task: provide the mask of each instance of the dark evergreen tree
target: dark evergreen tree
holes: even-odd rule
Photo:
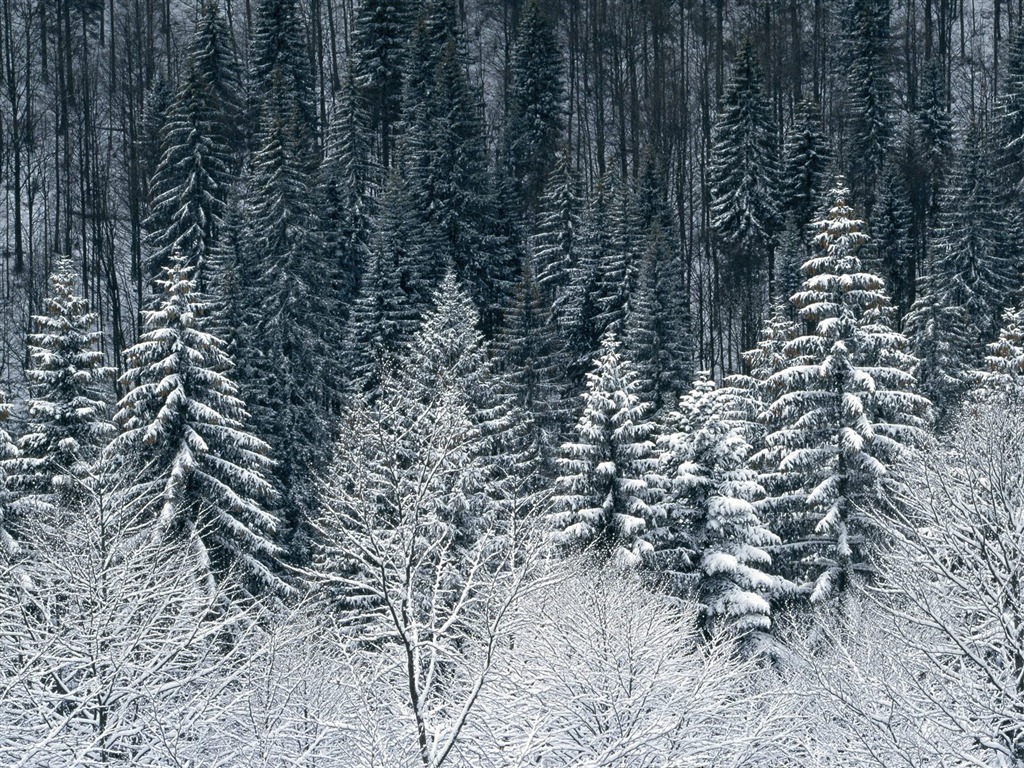
[[[88,302],[78,293],[77,280],[70,258],[60,258],[51,276],[43,314],[33,318],[34,332],[29,338],[30,365],[26,370],[31,392],[25,430],[18,442],[19,456],[7,463],[8,488],[16,494],[17,517],[46,516],[52,519],[57,512],[70,512],[87,497],[96,459],[114,431],[107,415],[107,383],[112,371],[104,366],[96,314],[89,311]]]
[[[798,106],[794,121],[786,134],[784,146],[781,180],[781,210],[786,217],[792,219],[793,225],[801,240],[805,241],[809,224],[815,219],[831,180],[833,158],[830,144],[822,125],[819,107],[813,102],[803,101]]]
[[[739,309],[744,337],[749,336],[748,344],[752,343],[767,294],[762,287],[767,280],[769,287],[774,269],[774,251],[781,224],[778,205],[779,193],[779,159],[777,130],[763,92],[763,76],[755,58],[752,46],[749,41],[743,45],[738,56],[716,120],[712,136],[713,146],[709,169],[711,200],[711,226],[721,260],[720,288]]]
[[[360,275],[369,253],[377,203],[378,169],[371,158],[367,125],[350,75],[341,99],[336,103],[326,140],[324,158],[319,170],[318,199],[323,205],[320,221],[322,227],[326,262],[333,273],[332,294],[337,305],[336,315],[344,321],[354,299]]]
[[[403,244],[428,280],[417,288],[431,292],[450,262],[476,303],[485,335],[491,339],[501,326],[503,309],[507,304],[515,278],[516,262],[515,253],[501,233],[495,187],[489,173],[481,97],[469,83],[456,10],[451,0],[434,0],[425,4],[412,38],[409,69],[406,79],[401,156],[415,228],[414,240]]]
[[[259,140],[267,124],[273,121],[282,121],[290,126],[286,150],[310,170],[316,166],[318,154],[316,103],[314,72],[308,51],[301,12],[297,0],[259,0],[255,9],[249,57],[250,117],[252,132],[257,138],[254,150],[262,148]]]
[[[150,213],[145,223],[148,233],[147,271],[150,277],[158,276],[175,252],[182,254],[188,264],[195,266],[197,282],[202,290],[207,286],[209,265],[223,221],[225,207],[240,166],[241,133],[239,123],[242,116],[241,75],[233,50],[229,31],[215,0],[204,0],[194,36],[188,48],[184,75],[178,91],[168,108],[161,132],[161,158],[150,183]]]
[[[914,303],[920,241],[917,235],[910,195],[905,184],[903,171],[895,163],[889,163],[883,171],[876,197],[875,206],[872,218],[872,240],[873,252],[865,253],[862,259],[867,267],[882,277],[893,301],[897,318],[901,318]]]
[[[905,320],[905,331],[911,340],[913,352],[917,360],[914,372],[919,391],[933,403],[935,420],[938,425],[945,425],[969,387],[970,381],[969,373],[975,361],[971,359],[971,351],[977,343],[971,336],[972,330],[963,307],[948,304],[949,293],[941,282],[942,276],[930,268],[919,280],[918,296]]]
[[[338,403],[341,364],[331,347],[341,338],[341,325],[331,287],[332,268],[324,253],[313,186],[305,160],[295,154],[294,110],[285,108],[266,120],[258,140],[260,149],[254,156],[244,236],[244,261],[239,267],[243,305],[237,355],[242,392],[260,435],[269,445],[276,462],[272,476],[282,497],[284,520],[293,559],[301,562],[307,555],[306,512],[313,507],[315,476],[329,461],[322,447],[329,443],[332,417]],[[290,95],[276,87],[272,92],[287,103]]]
[[[975,330],[973,335],[978,346],[973,352],[980,353],[983,344],[994,338],[998,330],[1000,315],[1007,301],[1020,284],[1016,258],[1017,238],[1010,212],[1001,204],[993,182],[992,157],[987,139],[975,125],[965,136],[958,161],[950,175],[949,184],[940,204],[939,227],[934,239],[936,284],[947,293],[943,300],[948,307],[962,307]]]
[[[182,258],[175,258],[158,284],[162,291],[159,307],[144,313],[146,331],[126,353],[128,368],[120,380],[126,391],[114,418],[121,430],[108,449],[113,468],[130,480],[124,494],[143,514],[153,520],[161,536],[180,539],[189,545],[200,567],[214,579],[222,579],[237,568],[248,591],[278,590],[283,586],[273,571],[273,561],[281,550],[273,541],[278,521],[268,507],[275,495],[267,477],[272,467],[268,445],[251,434],[246,427],[248,415],[229,372],[232,366],[222,341],[202,329],[207,308]]]
[[[358,4],[352,30],[352,67],[361,107],[367,111],[369,133],[373,136],[373,145],[381,166],[386,169],[390,167],[395,139],[395,128],[400,116],[403,67],[406,61],[406,45],[411,28],[410,10],[407,0],[361,0]]]
[[[939,208],[941,192],[945,186],[953,154],[953,134],[952,123],[942,70],[937,61],[933,60],[926,63],[922,73],[918,112],[916,120],[924,174],[923,185],[925,189],[924,202],[924,225],[922,230],[927,236],[934,224]]]
[[[1024,27],[1018,26],[1011,36],[1007,52],[1004,80],[996,108],[996,123],[998,154],[998,168],[1000,177],[999,192],[1003,199],[1014,201],[1014,207],[1019,209],[1024,199]]]
[[[529,0],[521,21],[512,55],[511,80],[507,97],[507,113],[504,126],[506,153],[523,211],[533,212],[555,165],[563,130],[564,92],[561,56],[552,26],[535,0]]]
[[[6,401],[6,397],[0,393],[0,564],[8,561],[19,553],[17,522],[12,507],[12,495],[9,490],[7,474],[12,462],[20,456],[16,445],[3,425],[10,415],[10,406]]]
[[[872,212],[876,187],[884,167],[893,133],[892,120],[893,103],[892,87],[889,77],[891,64],[890,37],[890,0],[850,0],[846,27],[844,60],[847,85],[848,115],[846,161],[853,193],[858,200],[862,200],[867,211]]]

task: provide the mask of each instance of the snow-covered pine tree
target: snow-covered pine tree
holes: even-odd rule
[[[206,288],[209,262],[219,234],[230,190],[238,172],[241,136],[239,122],[242,115],[241,75],[227,25],[220,12],[217,0],[203,0],[195,33],[188,48],[181,86],[167,110],[161,133],[161,157],[150,184],[150,212],[145,224],[148,234],[147,272],[150,277],[158,276],[175,252],[182,254],[187,263],[197,267],[196,278],[201,290]]]
[[[794,226],[802,242],[807,234],[807,228],[816,215],[830,184],[833,160],[831,148],[822,125],[819,107],[813,101],[804,100],[798,105],[794,120],[785,137],[781,177],[781,207],[784,214],[792,219]]]
[[[878,184],[872,216],[873,253],[861,258],[871,271],[875,271],[883,278],[898,315],[902,316],[910,309],[916,297],[915,277],[920,266],[918,262],[920,237],[914,220],[910,194],[906,186],[904,174],[895,163],[887,163],[883,169]],[[909,157],[916,157],[916,149],[902,147]]]
[[[296,0],[259,0],[255,7],[249,57],[250,127],[255,141],[254,152],[263,148],[262,140],[266,125],[277,120],[289,124],[287,151],[309,172],[316,166],[318,154],[315,78],[307,46],[302,12]]]
[[[852,189],[858,200],[863,200],[868,211],[873,211],[874,194],[885,163],[892,135],[892,87],[889,76],[891,62],[890,17],[890,0],[850,0],[847,11],[849,15],[845,29],[843,58],[845,66],[849,130],[848,165]]]
[[[562,473],[557,482],[555,501],[559,509],[549,516],[555,530],[554,541],[568,548],[587,547],[623,566],[638,566],[653,549],[645,535],[653,531],[657,523],[658,503],[663,483],[658,473],[655,441],[656,424],[647,416],[651,406],[638,398],[639,381],[631,363],[621,355],[614,331],[610,330],[603,335],[599,354],[587,379],[583,411],[576,428],[576,439],[563,445],[559,465]]]
[[[983,369],[974,372],[975,386],[975,395],[983,399],[996,395],[1008,397],[1014,400],[1024,397],[1024,309],[1017,306],[1008,308],[1004,311],[1001,329],[998,338],[987,346]]]
[[[684,566],[680,584],[701,603],[701,626],[708,635],[725,633],[752,641],[752,633],[764,633],[770,628],[771,598],[783,582],[766,572],[772,560],[764,548],[781,542],[760,520],[759,504],[764,495],[756,471],[749,467],[751,447],[745,434],[744,414],[737,400],[742,394],[729,388],[720,389],[704,374],[695,382],[692,390],[681,398],[678,411],[668,415],[669,432],[659,439],[664,470],[670,484],[665,506],[664,538],[657,537],[657,546],[675,554],[677,563]]]
[[[377,198],[376,188],[380,181],[378,169],[371,158],[367,121],[359,102],[353,75],[349,72],[343,93],[336,103],[327,133],[324,156],[317,179],[318,199],[323,207],[320,218],[325,250],[325,258],[335,274],[331,293],[337,306],[336,314],[342,322],[347,318],[363,267],[368,257]]]
[[[549,178],[544,192],[539,202],[535,230],[529,243],[536,266],[538,283],[552,308],[553,317],[561,330],[563,325],[566,301],[572,275],[578,264],[580,250],[582,199],[579,181],[572,168],[570,151],[563,150]]]
[[[390,168],[395,138],[395,126],[401,116],[402,74],[406,45],[411,26],[410,11],[407,0],[360,0],[352,27],[352,65],[359,97],[368,114],[368,127],[374,138],[375,155],[384,169]]]
[[[993,179],[991,153],[988,138],[977,125],[972,125],[964,137],[957,162],[950,174],[949,183],[941,199],[938,230],[934,239],[935,257],[934,266],[937,282],[947,294],[945,300],[949,306],[963,307],[975,331],[976,346],[973,352],[980,355],[984,343],[993,339],[998,332],[1000,316],[1005,303],[1021,283],[1014,259],[1014,250],[1017,239],[1010,213],[1000,200]]]
[[[513,49],[505,126],[506,155],[515,181],[522,209],[528,213],[533,211],[554,167],[563,130],[564,92],[561,56],[552,26],[535,0],[529,0],[522,17]]]
[[[17,459],[19,452],[15,443],[10,436],[3,424],[9,417],[10,406],[6,401],[6,397],[0,392],[0,563],[4,562],[17,554],[20,548],[17,542],[18,536],[18,527],[11,505],[11,495],[9,491],[7,473],[11,461]]]
[[[131,480],[124,492],[144,517],[151,518],[159,535],[188,543],[199,567],[217,581],[234,571],[248,591],[279,591],[283,586],[272,564],[281,550],[273,541],[278,522],[270,507],[276,495],[267,478],[272,468],[268,445],[247,430],[248,415],[230,375],[232,365],[221,340],[202,329],[207,305],[197,291],[191,268],[176,256],[158,284],[162,291],[159,307],[144,313],[145,333],[125,354],[128,367],[120,380],[126,391],[114,418],[121,431],[107,449],[112,468]]]
[[[767,380],[779,394],[761,417],[768,427],[766,447],[757,459],[777,475],[770,505],[779,514],[767,521],[784,542],[783,573],[798,582],[809,583],[812,603],[845,595],[857,573],[866,569],[871,534],[864,514],[881,506],[894,480],[889,471],[906,446],[919,438],[926,425],[927,400],[916,393],[905,338],[886,323],[887,298],[881,278],[863,271],[858,252],[868,244],[864,222],[853,214],[846,188],[840,182],[832,192],[829,213],[816,224],[815,255],[806,263],[804,287],[792,299],[809,332],[792,339],[784,349],[790,364]]]
[[[939,282],[940,276],[930,269],[918,281],[917,298],[905,319],[904,329],[912,343],[912,349],[917,361],[914,370],[919,392],[933,402],[935,423],[942,426],[955,410],[969,386],[969,371],[975,363],[971,358],[971,350],[976,345],[964,308],[947,304],[948,293]]]
[[[259,150],[254,154],[244,236],[244,262],[239,266],[241,295],[245,303],[237,349],[237,362],[242,393],[260,437],[269,444],[274,457],[273,478],[282,499],[282,513],[293,560],[301,562],[307,559],[306,512],[313,508],[315,476],[330,461],[322,447],[330,442],[331,422],[338,404],[341,381],[341,362],[330,346],[343,336],[331,287],[332,271],[325,258],[308,158],[297,152],[294,95],[283,88],[280,76],[273,76],[278,84],[266,97],[281,104],[265,122],[259,137]]]
[[[767,295],[760,297],[765,276],[770,290],[774,269],[774,251],[781,224],[778,206],[780,179],[777,129],[763,92],[763,76],[756,60],[752,44],[748,40],[740,50],[715,123],[712,136],[713,147],[709,168],[711,200],[711,226],[722,262],[721,287],[737,306],[746,346],[752,344]]]
[[[69,511],[87,495],[86,483],[93,472],[95,460],[115,429],[109,420],[107,383],[113,371],[104,366],[95,314],[90,312],[88,302],[80,295],[71,258],[63,257],[55,264],[44,303],[44,314],[33,317],[34,331],[27,340],[31,366],[26,369],[31,395],[24,432],[18,442],[19,456],[7,463],[8,484],[15,497],[18,515],[52,515],[59,511]]]

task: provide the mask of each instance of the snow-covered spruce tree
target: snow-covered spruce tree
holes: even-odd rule
[[[44,305],[45,313],[33,318],[34,330],[28,341],[30,364],[25,373],[30,383],[31,396],[25,430],[18,442],[20,456],[7,463],[8,484],[15,497],[18,515],[53,515],[57,510],[70,511],[81,498],[95,461],[114,430],[109,420],[106,385],[113,372],[104,366],[95,314],[89,311],[88,302],[78,293],[77,280],[70,258],[60,258],[54,267]]]
[[[195,34],[188,48],[181,86],[169,107],[161,133],[162,156],[150,183],[150,213],[145,223],[148,234],[147,272],[150,277],[157,277],[176,251],[197,269],[196,278],[201,290],[206,288],[209,263],[221,227],[230,190],[238,171],[241,134],[239,123],[243,113],[240,72],[227,24],[221,16],[217,0],[203,0]]]
[[[571,275],[578,261],[581,229],[582,198],[579,181],[571,165],[571,153],[563,149],[547,183],[539,202],[535,228],[529,243],[536,266],[538,282],[550,303],[555,320],[562,318]]]
[[[971,351],[976,341],[972,337],[972,330],[963,307],[948,304],[948,294],[934,270],[918,279],[917,298],[905,319],[904,329],[911,341],[913,353],[917,360],[914,370],[919,392],[930,399],[933,405],[936,424],[941,426],[956,409],[969,386],[969,371],[975,363]]]
[[[554,166],[563,128],[564,92],[561,56],[552,26],[535,0],[530,0],[523,14],[513,49],[505,126],[506,153],[518,190],[521,207],[528,212],[533,211]]]
[[[550,517],[556,543],[567,548],[588,547],[604,559],[612,559],[622,566],[638,566],[653,549],[644,536],[655,529],[663,483],[658,471],[654,438],[656,425],[648,416],[650,406],[638,398],[639,381],[631,363],[621,356],[614,331],[609,330],[602,337],[601,349],[587,380],[583,411],[576,428],[576,440],[563,444],[555,499],[558,509]]]
[[[941,191],[945,185],[953,152],[953,135],[952,122],[942,69],[937,59],[925,63],[922,71],[916,127],[922,156],[925,188],[922,202],[925,221],[928,228],[933,224],[938,210]]]
[[[987,346],[987,352],[982,370],[974,371],[975,387],[975,395],[983,399],[997,395],[1015,400],[1024,396],[1024,310],[1019,307],[1009,307],[1004,312],[999,337]]]
[[[763,76],[756,60],[752,45],[748,40],[741,49],[716,119],[712,138],[713,146],[709,169],[711,197],[711,226],[722,265],[720,278],[722,287],[738,305],[742,314],[741,325],[748,345],[753,343],[764,300],[760,295],[765,278],[770,287],[774,268],[774,251],[781,224],[778,207],[779,189],[779,159],[777,129],[763,92]]]
[[[318,199],[322,206],[320,218],[325,250],[325,259],[334,274],[331,294],[337,306],[336,313],[341,320],[347,318],[359,281],[359,276],[369,255],[372,225],[376,209],[376,188],[379,183],[379,171],[372,159],[366,117],[360,104],[353,78],[350,71],[343,92],[336,103],[327,133],[324,156],[317,179]]]
[[[120,381],[126,392],[114,417],[121,430],[107,450],[112,467],[132,480],[124,495],[152,522],[159,536],[188,543],[197,566],[215,580],[223,579],[231,570],[250,592],[276,591],[283,587],[272,565],[280,550],[273,540],[278,521],[270,509],[276,494],[267,478],[272,468],[268,445],[248,431],[246,409],[230,376],[231,362],[220,339],[202,329],[206,305],[196,290],[191,269],[177,256],[157,284],[163,290],[158,308],[144,313],[145,333],[125,354],[128,367]]]
[[[405,0],[359,0],[352,28],[352,65],[359,97],[368,114],[368,127],[374,137],[373,146],[382,167],[386,169],[390,167],[395,138],[395,127],[401,111],[402,73],[406,43],[411,26],[409,3]]]
[[[377,393],[353,397],[341,418],[345,428],[336,447],[333,479],[327,490],[328,518],[322,521],[326,538],[325,561],[345,610],[354,610],[353,622],[376,621],[374,613],[394,598],[392,580],[418,589],[441,571],[457,581],[462,567],[459,555],[475,551],[477,540],[495,525],[504,502],[509,501],[505,480],[510,476],[522,483],[529,482],[515,456],[501,450],[508,447],[504,408],[497,396],[474,304],[449,270],[435,295],[435,307],[427,316],[397,371],[384,371]],[[450,584],[432,586],[441,601]],[[405,558],[411,558],[414,574],[404,572]],[[377,551],[387,562],[374,564]]]
[[[9,416],[10,407],[4,395],[0,392],[0,563],[16,555],[20,548],[17,542],[18,535],[17,522],[14,518],[11,507],[11,496],[9,492],[7,473],[10,461],[17,458],[19,453],[16,445],[3,425]]]
[[[582,379],[599,345],[601,336],[605,329],[599,318],[604,309],[615,309],[614,300],[601,294],[604,287],[624,297],[623,286],[602,277],[610,272],[606,262],[618,260],[614,253],[612,217],[615,182],[609,174],[598,180],[586,201],[578,237],[575,262],[570,264],[569,281],[559,312],[567,348],[571,381]]]
[[[799,104],[793,123],[785,137],[781,177],[781,206],[783,213],[791,219],[802,241],[809,225],[816,215],[830,184],[833,159],[830,145],[823,129],[819,107],[813,102],[805,100]]]
[[[874,193],[884,165],[892,136],[892,119],[893,99],[889,73],[891,63],[890,0],[849,0],[842,56],[845,66],[849,140],[848,163],[852,189],[859,200],[864,200],[869,211],[873,211]]]
[[[671,487],[664,502],[667,538],[656,545],[676,554],[675,561],[683,565],[682,586],[700,602],[700,621],[708,636],[723,632],[751,640],[751,633],[765,633],[770,627],[771,596],[781,587],[781,580],[765,572],[772,560],[763,547],[780,543],[778,538],[762,524],[758,507],[764,493],[755,470],[748,465],[752,447],[746,438],[742,409],[736,401],[742,394],[729,388],[720,389],[704,375],[696,381],[692,390],[681,398],[679,410],[668,415],[669,431],[659,439],[660,456]]]
[[[1014,258],[1015,232],[1010,212],[1001,202],[993,179],[991,154],[987,136],[973,124],[964,137],[958,160],[950,174],[948,186],[940,201],[939,222],[934,244],[936,254],[934,266],[938,283],[946,293],[945,301],[951,306],[963,307],[974,330],[975,354],[982,353],[983,344],[993,339],[997,333],[1002,310],[1007,299],[1021,284]]]
[[[787,367],[770,377],[767,384],[779,393],[761,417],[769,429],[760,460],[778,475],[768,507],[776,509],[767,522],[784,542],[779,564],[785,576],[809,585],[812,602],[820,603],[845,594],[857,573],[867,569],[871,532],[864,516],[882,506],[895,481],[889,470],[908,444],[919,438],[926,425],[928,401],[916,393],[906,339],[888,325],[884,317],[889,303],[880,277],[863,271],[858,253],[868,242],[863,221],[855,217],[841,182],[833,191],[829,213],[816,224],[815,255],[804,265],[805,282],[792,299],[809,331],[786,344]]]
[[[244,236],[244,260],[240,266],[240,294],[244,302],[237,346],[238,381],[259,437],[269,444],[275,460],[273,480],[282,498],[282,515],[291,557],[300,563],[308,557],[305,513],[314,507],[314,475],[329,462],[322,447],[329,443],[332,414],[336,410],[341,379],[341,362],[329,346],[341,337],[341,324],[331,287],[332,270],[325,255],[318,224],[316,200],[307,157],[299,151],[294,93],[285,89],[282,77],[274,75],[276,86],[265,97],[276,104],[258,136],[259,149],[253,157]]]
[[[318,154],[315,78],[307,48],[302,11],[297,0],[259,0],[255,7],[250,48],[248,81],[251,101],[249,107],[250,130],[255,142],[252,148],[256,152],[263,147],[263,132],[267,124],[279,120],[289,124],[289,150],[307,172],[316,166]],[[288,94],[288,101],[281,100],[281,93]]]

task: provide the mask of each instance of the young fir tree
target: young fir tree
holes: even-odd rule
[[[908,443],[916,439],[926,425],[927,400],[916,393],[906,339],[886,323],[888,300],[880,278],[862,270],[859,253],[868,243],[863,221],[854,216],[845,187],[833,189],[830,211],[816,226],[815,254],[805,265],[805,285],[792,299],[808,331],[786,344],[787,367],[770,377],[767,384],[779,393],[761,417],[769,429],[760,461],[769,464],[776,497],[772,527],[782,536],[790,560],[783,564],[794,581],[810,583],[811,602],[821,602],[846,594],[857,572],[865,568],[871,537],[864,513],[880,507],[893,480],[888,471]]]
[[[566,547],[590,547],[602,558],[610,558],[623,566],[637,566],[653,549],[646,536],[655,529],[663,483],[658,473],[654,439],[655,423],[647,417],[651,406],[638,398],[639,382],[630,362],[620,355],[618,342],[612,330],[602,336],[601,350],[587,379],[583,412],[577,424],[575,441],[565,443],[558,463],[562,473],[556,484],[558,510],[549,517],[556,530],[554,541]]]
[[[552,476],[554,458],[571,425],[573,405],[564,370],[565,352],[557,326],[551,320],[551,308],[536,280],[533,260],[527,257],[523,263],[505,328],[492,345],[492,358],[499,369],[503,388],[522,412],[530,415],[530,425],[535,431],[529,441],[536,447],[543,470],[548,476]]]
[[[31,396],[24,433],[18,441],[19,457],[9,462],[7,468],[9,489],[14,492],[19,515],[48,515],[71,510],[88,495],[87,484],[101,450],[114,431],[107,414],[107,382],[113,372],[104,366],[95,314],[89,311],[88,302],[78,293],[77,280],[70,258],[60,258],[54,267],[44,305],[44,314],[33,317],[34,331],[28,338],[30,365],[26,370]]]
[[[114,417],[121,430],[110,446],[109,455],[115,469],[131,479],[126,494],[155,525],[160,535],[189,543],[200,567],[214,579],[221,580],[233,569],[250,591],[277,590],[282,586],[272,567],[280,548],[273,542],[278,520],[268,508],[276,496],[267,478],[272,468],[268,445],[247,431],[248,415],[230,375],[231,365],[222,340],[202,329],[207,308],[183,259],[175,257],[158,284],[162,292],[158,308],[144,313],[145,333],[125,354],[128,367],[120,381],[126,392]]]
[[[359,0],[352,28],[352,65],[359,99],[368,116],[368,128],[373,138],[375,153],[384,169],[390,168],[395,138],[395,127],[399,119],[401,109],[402,77],[406,44],[411,27],[410,10],[407,0]]]
[[[998,338],[987,346],[983,369],[974,372],[975,386],[975,396],[985,399],[996,395],[1016,400],[1024,396],[1024,311],[1019,307],[1010,307],[1004,311],[1001,329]]]
[[[241,76],[227,25],[222,17],[216,0],[204,0],[194,36],[188,48],[182,84],[167,110],[161,133],[161,157],[150,183],[150,213],[145,223],[148,234],[147,270],[150,277],[158,276],[175,252],[182,254],[187,263],[196,267],[196,279],[202,289],[206,287],[209,264],[221,227],[232,184],[238,172],[241,137],[239,122],[242,116]]]
[[[759,502],[765,496],[756,472],[748,466],[751,448],[746,436],[743,416],[737,400],[742,394],[729,388],[719,389],[705,375],[696,381],[692,390],[680,399],[679,410],[669,415],[669,433],[659,440],[664,469],[671,485],[666,502],[669,538],[658,542],[659,547],[683,551],[682,562],[689,565],[681,579],[701,604],[701,622],[707,635],[725,633],[751,640],[752,633],[765,633],[770,627],[771,598],[782,582],[765,571],[772,561],[764,547],[781,543],[760,521]]]
[[[872,212],[876,186],[885,163],[892,135],[892,87],[889,79],[890,61],[890,13],[889,0],[850,0],[844,52],[848,109],[848,167],[852,190],[858,200],[864,200],[868,211]]]
[[[529,213],[533,211],[554,167],[563,130],[564,92],[561,56],[552,26],[535,0],[530,0],[523,15],[512,52],[511,71],[505,126],[506,153],[523,210]]]
[[[744,335],[754,335],[763,308],[762,287],[767,281],[770,290],[774,267],[774,251],[781,224],[778,206],[779,190],[779,163],[777,130],[763,92],[763,76],[755,59],[752,44],[748,41],[741,49],[719,111],[712,134],[713,147],[710,161],[711,227],[721,260],[721,288],[738,307]]]
[[[892,299],[897,318],[902,317],[911,307],[916,297],[916,277],[919,266],[918,259],[920,255],[920,230],[915,223],[911,196],[905,182],[906,174],[894,163],[887,163],[878,185],[872,219],[873,252],[862,259],[871,270],[876,272],[883,278]]]
[[[940,194],[945,185],[953,155],[953,137],[952,122],[942,69],[937,60],[933,59],[925,65],[922,73],[916,126],[921,150],[924,174],[923,182],[925,189],[923,204],[924,224],[923,231],[926,235],[934,225],[939,208]]]
[[[936,254],[934,266],[937,282],[947,294],[944,299],[948,305],[962,307],[975,330],[976,354],[982,350],[981,344],[995,337],[1003,307],[1008,298],[1019,286],[1019,274],[1014,259],[1016,240],[1011,220],[1005,207],[1001,205],[993,181],[991,158],[986,138],[975,126],[965,136],[959,159],[950,175],[949,183],[940,205],[939,228],[933,241]]]

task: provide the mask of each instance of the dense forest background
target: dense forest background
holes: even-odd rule
[[[0,292],[0,762],[20,766],[634,766],[1024,766],[1024,455],[1019,444],[1024,380],[1024,2],[944,0],[765,0],[760,2],[376,0],[0,0]]]

